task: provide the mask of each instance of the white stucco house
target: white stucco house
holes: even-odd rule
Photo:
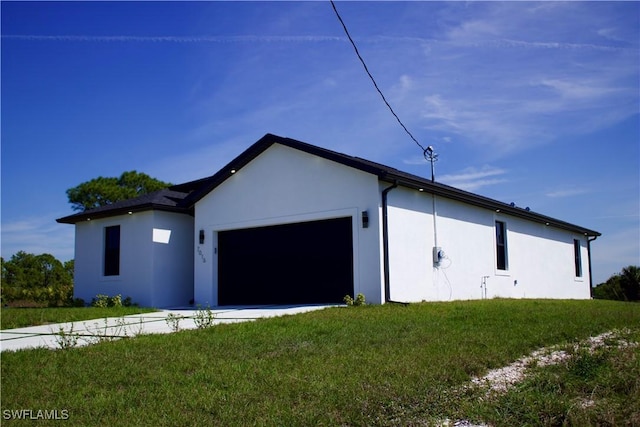
[[[125,201],[58,219],[61,223],[75,224],[75,296],[89,301],[97,294],[129,296],[143,306],[299,304],[342,302],[344,295],[364,294],[369,303],[432,301],[491,298],[558,298],[585,299],[590,297],[590,242],[597,238],[598,232],[394,169],[394,168],[290,139],[267,134],[212,176]]]

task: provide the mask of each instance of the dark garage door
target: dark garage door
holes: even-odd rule
[[[220,305],[304,304],[309,303],[340,303],[346,294],[353,295],[353,250],[351,217],[218,232],[218,299]]]

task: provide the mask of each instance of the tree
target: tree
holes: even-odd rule
[[[636,301],[640,300],[640,267],[636,266],[630,266],[623,268],[623,269],[620,275],[620,285],[623,291],[625,296],[628,301]]]
[[[613,275],[604,283],[600,284],[594,288],[593,296],[597,299],[605,299],[627,301],[636,301],[640,300],[640,267],[636,266],[629,266],[622,269],[621,273]]]
[[[66,191],[69,201],[72,205],[73,210],[82,211],[111,204],[121,200],[125,200],[146,194],[166,188],[172,185],[172,184],[161,181],[134,170],[122,173],[121,177],[99,177],[83,183]]]
[[[1,283],[2,299],[4,303],[21,300],[32,301],[54,305],[71,302],[73,294],[73,278],[72,274],[73,262],[62,263],[53,256],[49,254],[34,255],[20,250],[7,261],[1,258]]]
[[[619,300],[625,300],[624,295],[622,289],[620,286],[619,274],[618,276],[617,274],[610,277],[607,281],[596,286],[593,290],[593,298],[596,299]]]

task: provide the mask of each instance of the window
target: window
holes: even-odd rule
[[[105,229],[105,234],[104,265],[104,276],[118,276],[120,273],[120,225],[107,227]]]
[[[574,254],[575,276],[578,277],[582,277],[582,272],[581,251],[581,245],[579,240],[575,239],[574,240]]]
[[[503,221],[495,221],[496,235],[496,266],[498,270],[507,270],[508,265],[507,250],[506,225]]]

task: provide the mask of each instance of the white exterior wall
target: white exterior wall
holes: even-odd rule
[[[135,215],[124,215],[81,222],[76,224],[75,263],[74,280],[74,297],[82,298],[88,303],[98,294],[103,294],[111,296],[121,294],[123,299],[129,295],[133,301],[145,306],[151,306],[151,282],[152,250],[149,233],[153,227],[152,222],[152,212],[143,212]],[[104,276],[104,251],[105,227],[120,225],[120,276]]]
[[[221,231],[351,216],[352,220],[353,245],[354,293],[364,293],[368,301],[379,304],[383,301],[383,287],[381,282],[380,231],[376,225],[380,223],[379,212],[380,198],[376,176],[297,150],[278,144],[274,144],[216,188],[195,205],[195,224],[194,291],[196,304],[217,306],[218,287],[217,260],[217,232]],[[361,212],[366,210],[369,214],[369,228],[363,230],[361,222]],[[198,237],[199,230],[205,230],[205,242],[200,246]]]
[[[393,301],[409,301],[438,300],[437,293],[432,286],[432,267],[429,261],[432,257],[431,252],[434,243],[431,206],[426,203],[428,200],[424,194],[401,187],[390,190],[387,194],[389,265],[389,284],[390,292],[389,299]],[[380,189],[389,187],[386,183]]]
[[[154,307],[187,306],[193,299],[193,261],[194,257],[193,246],[193,217],[187,215],[158,211],[154,211],[153,227],[157,230],[163,230],[170,231],[170,238],[167,244],[161,238],[152,243],[153,255],[153,261],[152,301]],[[163,237],[164,232],[158,237]]]
[[[435,245],[434,230],[433,199],[431,194],[399,187],[388,193],[390,285],[391,293],[390,299],[394,301],[422,301],[472,299],[500,297],[521,298],[590,298],[586,237],[550,227],[436,196],[436,214],[437,244],[447,254],[438,269],[433,266],[432,249]],[[506,222],[507,232],[508,269],[504,271],[496,269],[495,220]],[[573,238],[581,241],[582,277],[575,278]],[[488,276],[486,280],[486,294],[481,286],[483,276]]]
[[[76,223],[75,252],[74,297],[83,299],[88,303],[98,294],[113,296],[121,293],[123,299],[130,296],[134,302],[142,306],[159,307],[182,304],[186,305],[192,297],[193,259],[193,218],[183,215],[152,211],[131,214]],[[104,249],[105,227],[120,225],[120,274],[116,276],[104,276]],[[172,230],[168,244],[153,242],[153,228]]]

